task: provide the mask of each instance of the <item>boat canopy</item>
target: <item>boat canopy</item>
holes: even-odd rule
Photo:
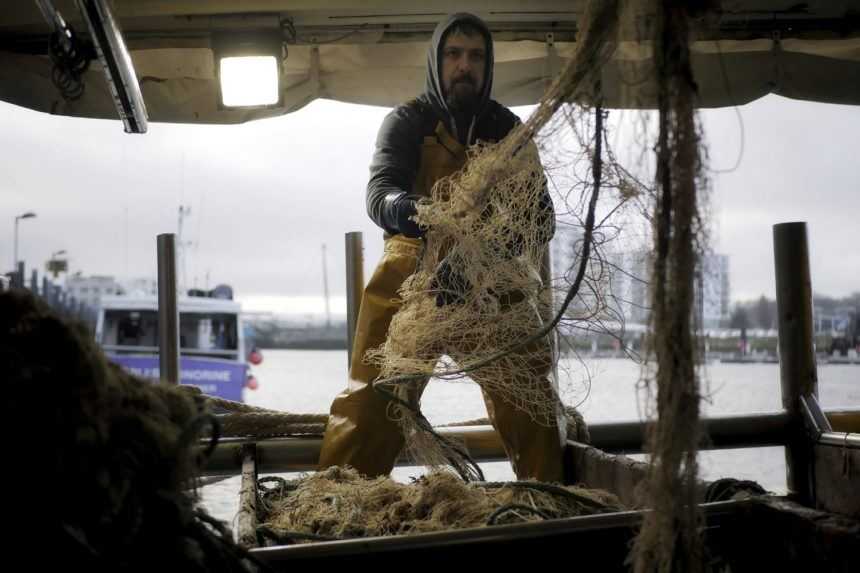
[[[423,88],[428,40],[437,21],[452,11],[471,11],[487,21],[494,34],[496,57],[494,98],[509,106],[534,104],[574,51],[584,12],[585,0],[522,0],[413,2],[405,0],[242,0],[113,0],[110,4],[123,31],[151,122],[230,124],[293,112],[317,98],[390,107],[417,95]],[[700,108],[739,105],[772,93],[796,99],[860,105],[860,0],[711,0],[709,9],[697,18],[691,45]],[[34,0],[4,0],[0,18],[0,100],[48,113],[91,118],[117,118],[117,112],[98,59],[83,74],[85,89],[79,100],[66,101],[52,82],[52,62],[48,55],[50,29]],[[274,34],[285,46],[281,100],[277,105],[252,109],[225,108],[220,103],[212,39],[233,34]],[[602,86],[609,108],[649,108],[655,105],[650,44],[637,39],[635,21],[624,34],[611,64],[602,69]],[[53,4],[83,39],[89,37],[74,0],[54,0]]]

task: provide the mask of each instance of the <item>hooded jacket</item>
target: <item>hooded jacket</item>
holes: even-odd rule
[[[390,235],[401,233],[412,238],[421,235],[418,226],[409,218],[414,215],[417,197],[414,193],[415,180],[420,168],[421,150],[424,138],[434,134],[438,124],[442,123],[450,135],[466,147],[478,141],[500,141],[521,121],[510,110],[490,98],[494,66],[493,45],[489,29],[481,19],[471,14],[459,13],[450,16],[437,25],[428,49],[425,90],[420,96],[395,108],[386,116],[378,133],[375,152],[371,164],[366,199],[368,214],[373,221]],[[467,23],[481,31],[484,37],[486,49],[485,75],[482,90],[472,118],[460,118],[461,126],[446,103],[442,88],[440,63],[443,44],[447,32],[456,24]],[[540,203],[541,218],[554,223],[551,198],[545,191]],[[554,229],[550,228],[546,240],[550,239]]]

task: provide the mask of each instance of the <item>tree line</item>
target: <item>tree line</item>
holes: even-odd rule
[[[767,330],[777,328],[777,312],[776,301],[763,295],[757,299],[750,301],[743,301],[736,303],[729,319],[729,328],[738,329],[762,329]],[[813,307],[822,314],[833,314],[842,309],[851,308],[856,312],[860,309],[860,290],[845,297],[839,298],[817,294],[813,294]]]

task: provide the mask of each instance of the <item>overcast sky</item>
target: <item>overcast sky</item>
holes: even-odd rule
[[[321,310],[322,274],[321,245],[326,244],[330,288],[337,311],[343,309],[345,231],[364,231],[366,278],[381,253],[381,233],[365,215],[364,191],[375,135],[386,109],[318,100],[295,114],[231,127],[151,124],[147,135],[124,135],[120,122],[55,117],[0,103],[0,269],[12,268],[13,217],[34,210],[38,218],[20,222],[19,257],[41,268],[54,250],[67,249],[72,271],[126,277],[156,277],[156,235],[177,230],[179,205],[190,206],[182,238],[190,242],[185,265],[188,285],[230,283],[241,297],[283,297],[281,310]],[[712,170],[728,169],[741,159],[735,171],[713,174],[712,219],[715,251],[729,254],[733,301],[773,295],[772,224],[802,219],[810,224],[813,289],[836,297],[860,290],[860,255],[856,233],[860,216],[859,110],[853,107],[806,103],[770,96],[743,107],[704,112]]]

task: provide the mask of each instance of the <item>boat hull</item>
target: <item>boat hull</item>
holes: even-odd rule
[[[247,376],[247,364],[227,360],[191,357],[182,356],[180,360],[180,384],[196,386],[205,394],[239,402],[243,401],[243,390]],[[156,380],[160,379],[159,360],[158,356],[150,355],[134,355],[108,354],[110,359],[134,375],[149,379]]]

